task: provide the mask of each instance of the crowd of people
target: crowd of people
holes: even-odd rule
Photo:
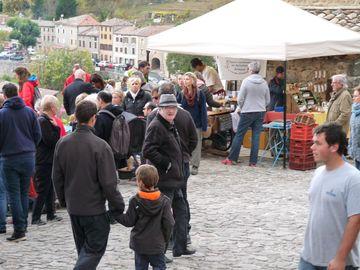
[[[39,96],[39,79],[22,66],[14,70],[20,87],[10,83],[4,85],[0,99],[0,234],[6,234],[6,216],[10,205],[14,232],[7,240],[17,242],[25,240],[28,225],[29,191],[33,185],[37,195],[32,206],[31,224],[38,226],[51,222],[60,222],[62,218],[56,215],[55,198],[69,214],[78,256],[74,269],[96,269],[106,249],[111,223],[117,222],[132,229],[130,239],[130,247],[135,253],[135,269],[146,269],[150,265],[155,269],[165,269],[170,259],[167,250],[172,251],[173,258],[193,254],[197,251],[191,246],[191,215],[187,186],[190,175],[198,175],[201,158],[202,134],[208,127],[207,107],[219,107],[223,105],[213,99],[213,94],[225,92],[221,81],[215,69],[206,65],[198,57],[190,61],[194,71],[178,75],[174,81],[155,86],[148,83],[150,64],[142,61],[137,68],[130,69],[118,88],[113,80],[106,82],[98,73],[88,74],[78,64],[74,65],[73,72],[66,80],[62,91],[64,108],[71,123],[72,131],[67,135],[59,114],[60,108],[59,100],[54,96]],[[359,266],[357,235],[360,227],[360,173],[345,161],[347,144],[346,133],[349,123],[351,131],[349,149],[357,168],[360,169],[359,127],[360,123],[360,88],[355,89],[353,99],[347,89],[346,76],[337,75],[332,78],[333,95],[329,104],[327,124],[315,129],[313,151],[315,160],[326,164],[316,170],[310,189],[311,212],[299,269],[344,269],[345,265],[354,269]],[[252,128],[252,141],[249,166],[256,167],[259,148],[259,137],[266,111],[284,103],[282,94],[285,86],[283,79],[284,70],[281,66],[276,69],[276,75],[268,84],[259,73],[260,65],[257,61],[248,65],[249,76],[242,82],[238,97],[239,124],[228,157],[221,162],[226,165],[237,164],[244,135],[248,129]],[[133,153],[128,149],[136,136],[140,149],[134,153],[141,157],[134,176],[139,191],[130,199],[126,212],[123,198],[117,187],[119,170],[127,166]],[[138,128],[134,134],[127,121],[129,116],[138,120],[144,128]],[[40,217],[46,213],[46,222]],[[320,235],[315,240],[312,235]]]

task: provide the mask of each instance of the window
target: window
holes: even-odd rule
[[[101,39],[103,39],[103,34],[101,34]]]
[[[53,27],[51,32],[53,33],[54,32],[54,28]]]
[[[132,38],[131,41],[132,44],[136,44],[136,38]]]
[[[123,38],[123,42],[126,43],[128,43],[128,38]]]
[[[125,54],[127,54],[127,48],[125,48],[124,51]]]
[[[59,35],[59,33],[59,29],[57,29],[58,31],[57,31]]]
[[[63,28],[63,34],[65,34],[65,30]]]
[[[130,59],[130,65],[134,65],[134,59]]]
[[[97,43],[95,41],[94,46],[94,48],[97,49]]]
[[[92,46],[91,42],[89,40],[89,48],[93,47]]]
[[[132,48],[132,54],[136,55],[135,54],[135,48]]]
[[[94,41],[97,41],[97,37],[94,37]]]
[[[122,64],[123,60],[124,59],[120,57],[119,59],[119,63]]]
[[[72,46],[73,44],[73,40],[71,38],[70,42]]]
[[[85,41],[83,41],[83,47],[85,47]]]
[[[48,35],[47,40],[50,41],[50,36],[49,37]]]
[[[123,38],[120,38],[120,42],[123,42]]]
[[[57,38],[57,43],[60,43],[59,38]]]
[[[108,61],[108,57],[109,56],[105,55],[105,61]]]
[[[123,48],[120,48],[120,52],[122,53],[123,52]]]
[[[54,42],[55,38],[56,37],[52,36],[52,42]]]
[[[79,47],[81,47],[81,40],[79,40]]]
[[[103,27],[101,25],[101,31],[103,31]],[[101,55],[101,59],[102,61],[102,57]]]
[[[104,39],[107,39],[107,34],[104,34]]]
[[[119,42],[119,37],[116,37],[116,42]]]
[[[118,47],[115,47],[115,52],[118,52]]]
[[[113,35],[109,34],[109,39],[112,40],[112,36]]]

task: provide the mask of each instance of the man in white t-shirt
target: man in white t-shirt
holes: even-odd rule
[[[358,236],[360,227],[360,172],[354,167],[345,161],[342,156],[346,154],[346,135],[339,124],[330,123],[317,127],[314,132],[312,151],[316,162],[322,162],[325,164],[317,169],[311,182],[309,190],[310,209],[308,225],[306,230],[304,244],[298,270],[351,270],[358,269],[360,262],[360,253]]]
[[[201,73],[204,79],[205,83],[207,87],[211,93],[223,92],[224,88],[217,72],[214,68],[206,65],[198,58],[195,58],[191,60],[191,65],[193,69]]]

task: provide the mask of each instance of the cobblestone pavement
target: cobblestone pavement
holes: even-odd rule
[[[249,158],[243,157],[244,162],[236,166],[222,166],[219,157],[205,155],[202,160],[198,176],[191,176],[189,183],[189,199],[192,211],[192,241],[198,252],[193,256],[177,258],[169,265],[168,269],[247,269],[296,269],[303,238],[307,217],[308,204],[307,199],[307,189],[313,172],[303,172],[288,170],[283,170],[279,167],[273,169],[268,161],[255,168],[246,167]],[[76,253],[69,220],[66,211],[62,210],[57,213],[65,219],[61,222],[54,223],[39,227],[33,226],[28,227],[27,241],[19,243],[6,243],[5,238],[12,232],[12,228],[8,225],[8,234],[0,237],[0,258],[7,259],[6,263],[0,265],[0,269],[71,269],[76,259]],[[112,226],[107,250],[100,264],[98,269],[134,269],[133,262],[133,253],[128,247],[130,230],[118,224]],[[126,182],[119,185],[126,202],[137,188]]]

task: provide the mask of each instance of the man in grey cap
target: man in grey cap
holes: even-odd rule
[[[178,132],[174,124],[174,120],[178,110],[178,105],[175,96],[170,94],[162,94],[160,99],[158,112],[147,128],[143,149],[143,156],[158,169],[160,179],[157,186],[163,194],[169,197],[172,202],[172,207],[175,220],[174,235],[173,257],[179,257],[183,255],[190,255],[195,253],[195,250],[187,249],[187,210],[182,189],[185,185],[183,170],[183,156],[180,137]]]

